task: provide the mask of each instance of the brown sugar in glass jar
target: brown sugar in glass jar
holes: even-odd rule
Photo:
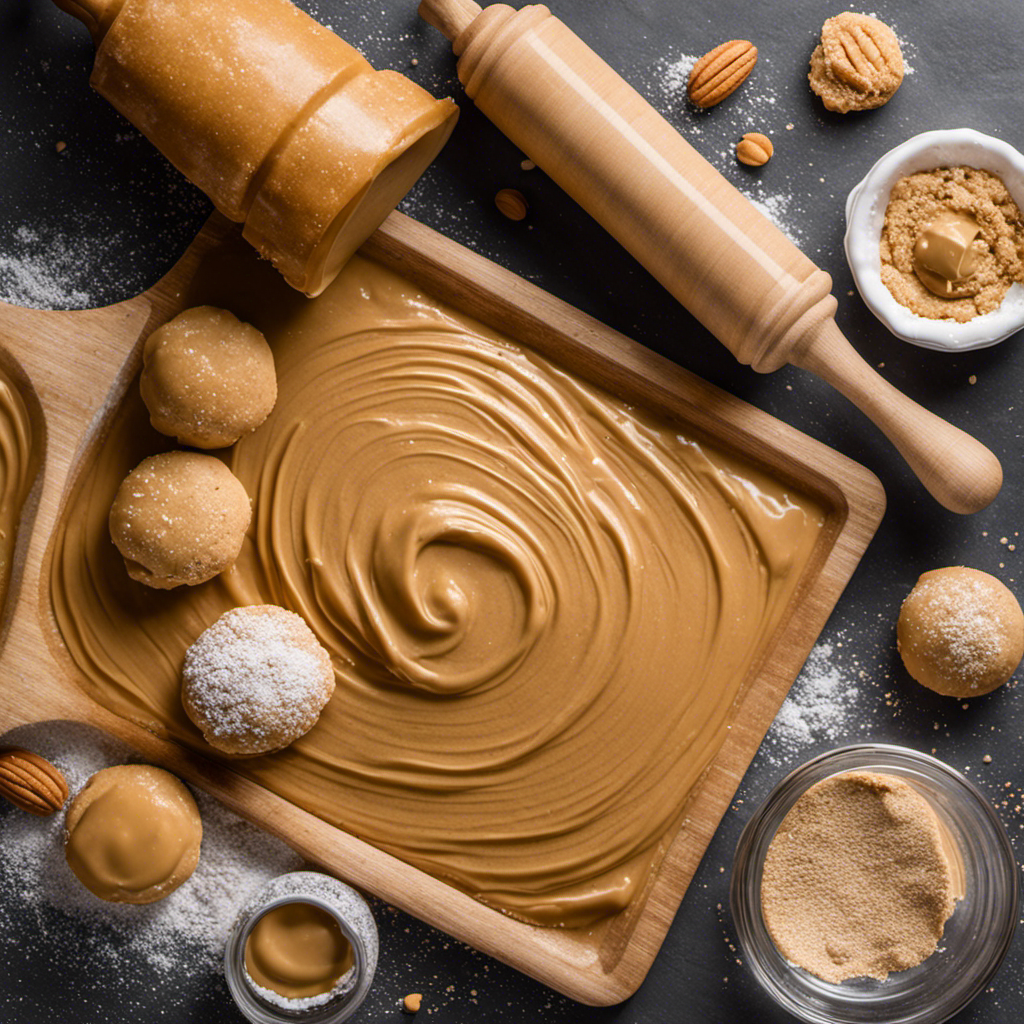
[[[904,747],[876,744],[843,747],[816,757],[789,774],[772,791],[744,829],[735,854],[729,897],[744,963],[771,996],[787,1011],[804,1021],[826,1024],[866,1024],[883,1020],[890,1024],[939,1024],[956,1014],[987,986],[1009,947],[1016,923],[1018,895],[1015,859],[1004,827],[984,796],[963,776],[937,759]],[[963,869],[963,896],[946,922],[938,949],[915,966],[890,972],[886,978],[854,977],[838,983],[825,981],[785,958],[771,938],[762,908],[762,884],[768,851],[790,809],[816,784],[839,776],[864,773],[894,777],[911,785],[928,803],[954,850],[954,858]]]

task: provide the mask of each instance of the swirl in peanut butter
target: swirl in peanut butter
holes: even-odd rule
[[[642,889],[727,731],[737,698],[773,638],[821,531],[821,509],[755,469],[622,402],[428,297],[378,265],[357,258],[322,297],[310,302],[237,274],[207,272],[200,299],[229,308],[264,331],[274,349],[279,375],[279,403],[267,423],[225,455],[254,500],[254,523],[235,569],[189,592],[153,592],[129,580],[106,533],[106,515],[118,482],[137,461],[167,445],[148,429],[141,401],[131,393],[72,492],[54,550],[52,590],[58,624],[87,692],[105,706],[215,757],[181,711],[178,676],[185,648],[225,610],[237,604],[278,603],[301,613],[331,653],[337,675],[336,693],[313,731],[279,754],[232,763],[233,768],[329,821],[518,917],[544,924],[585,925],[623,908]]]

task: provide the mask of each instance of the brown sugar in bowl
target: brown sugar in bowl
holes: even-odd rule
[[[1006,831],[988,800],[961,774],[935,758],[902,746],[862,743],[824,753],[797,768],[778,783],[745,827],[736,848],[730,886],[730,901],[743,964],[779,1005],[800,1020],[817,1024],[865,1024],[883,1020],[888,1024],[940,1024],[959,1012],[989,984],[1011,944],[1017,920],[1018,895],[1017,866]],[[946,924],[939,949],[915,967],[891,973],[885,981],[860,977],[839,983],[825,982],[787,960],[771,940],[761,907],[762,882],[767,852],[783,820],[799,798],[820,781],[845,773],[862,771],[894,776],[910,783],[927,801],[956,851],[963,872],[963,896]]]
[[[896,300],[881,279],[880,242],[891,189],[901,177],[919,172],[962,165],[987,170],[1000,178],[1019,207],[1024,208],[1024,154],[1006,142],[968,128],[929,131],[911,137],[882,156],[850,192],[845,207],[847,227],[844,239],[844,248],[856,288],[869,309],[894,335],[911,344],[940,351],[959,352],[990,346],[1007,339],[1024,327],[1024,286],[1013,284],[997,309],[961,323],[948,319],[934,319],[918,315]]]

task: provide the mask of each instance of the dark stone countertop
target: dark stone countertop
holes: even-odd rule
[[[879,111],[844,117],[827,113],[806,86],[806,66],[822,20],[837,10],[812,0],[780,5],[739,0],[552,1],[555,12],[657,107],[729,180],[755,199],[834,280],[840,326],[864,357],[907,394],[984,440],[1004,462],[1005,488],[991,507],[969,518],[946,512],[931,500],[878,430],[825,384],[791,367],[763,377],[741,366],[539,170],[521,170],[521,154],[468,102],[454,76],[454,61],[442,36],[417,20],[414,0],[300,0],[303,7],[363,51],[375,66],[400,69],[435,93],[453,95],[464,109],[451,143],[399,208],[869,467],[885,485],[889,506],[881,528],[828,623],[786,713],[762,745],[694,880],[648,978],[634,997],[616,1008],[585,1008],[398,912],[377,906],[384,946],[374,991],[355,1021],[398,1021],[405,992],[425,992],[423,1018],[436,1022],[744,1022],[787,1019],[764,994],[740,958],[728,904],[729,867],[740,829],[776,781],[815,753],[865,739],[909,745],[935,754],[966,774],[993,800],[1014,842],[1019,843],[1024,815],[1016,801],[1022,758],[1019,681],[966,705],[925,692],[906,675],[895,652],[894,627],[900,603],[922,570],[962,563],[994,573],[1021,595],[1022,458],[1021,333],[993,348],[953,356],[914,348],[890,336],[856,296],[842,249],[845,195],[880,155],[912,135],[932,128],[969,126],[1023,146],[1024,9],[1018,0],[981,0],[955,8],[887,0],[870,10],[893,26],[904,46],[909,75],[893,100]],[[93,47],[84,28],[46,0],[7,0],[0,8],[0,297],[15,303],[79,307],[123,300],[153,284],[184,250],[210,212],[209,204],[87,85]],[[118,953],[116,977],[109,974],[111,935],[92,933],[50,908],[23,903],[0,907],[0,1019],[9,1022],[241,1021],[219,973],[161,972]],[[749,82],[721,106],[701,113],[685,103],[684,60],[730,38],[751,38],[762,54]],[[991,1024],[1024,1016],[1020,938],[988,990],[956,1018],[960,1024]],[[760,170],[743,169],[732,155],[736,140],[753,129],[774,139],[776,156]],[[502,187],[519,188],[531,204],[527,221],[512,224],[495,210],[492,196]]]

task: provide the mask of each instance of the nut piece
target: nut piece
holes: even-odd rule
[[[755,167],[764,165],[773,155],[773,145],[770,139],[763,134],[754,132],[744,134],[736,149],[736,155],[738,160],[745,165]]]
[[[403,1004],[403,1011],[410,1014],[415,1014],[420,1010],[423,998],[421,993],[410,993],[404,997]]]
[[[825,21],[821,34],[821,42],[811,56],[809,79],[812,90],[820,96],[827,109],[842,113],[876,108],[885,104],[895,93],[903,80],[904,66],[899,42],[891,28],[874,17],[847,11]]]
[[[19,748],[7,748],[0,751],[0,795],[21,809],[39,816],[49,816],[62,808],[68,796],[68,787],[62,772],[50,762],[35,753]]]
[[[502,214],[513,221],[521,221],[526,217],[528,206],[527,202],[522,193],[514,189],[502,189],[494,197],[495,205]]]
[[[732,94],[750,74],[757,60],[758,50],[751,42],[744,40],[732,40],[717,46],[697,61],[691,71],[688,84],[688,95],[691,102],[698,107],[705,108],[713,106]]]

